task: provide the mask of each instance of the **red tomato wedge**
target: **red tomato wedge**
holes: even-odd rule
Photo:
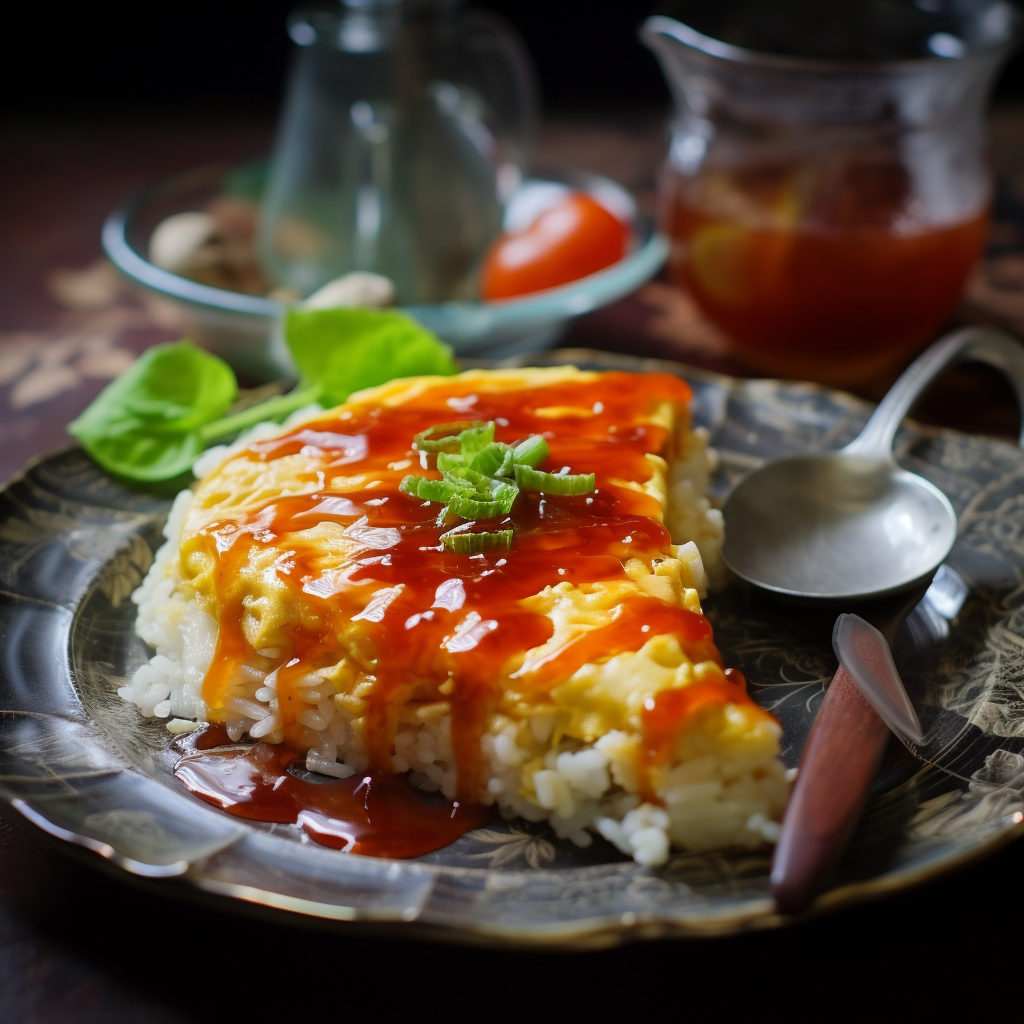
[[[572,192],[562,203],[540,214],[524,232],[500,235],[486,254],[481,273],[481,297],[488,301],[511,298],[556,287],[579,279],[616,263],[626,254],[630,233],[630,228],[590,196],[581,192]]]

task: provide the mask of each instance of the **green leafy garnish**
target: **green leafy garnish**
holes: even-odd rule
[[[458,371],[449,348],[410,318],[396,311],[359,309],[289,310],[284,325],[286,342],[301,376],[294,390],[228,415],[239,391],[234,373],[224,361],[186,341],[155,346],[144,353],[126,372],[106,388],[67,429],[105,470],[129,480],[146,483],[165,482],[188,472],[201,451],[263,421],[279,420],[313,402],[329,407],[345,401],[352,392],[399,377],[418,375],[448,375]]]
[[[414,446],[424,452],[436,453],[436,468],[441,474],[440,480],[411,475],[404,476],[399,489],[410,496],[447,506],[438,517],[439,523],[447,523],[454,517],[469,521],[509,515],[521,488],[563,495],[587,494],[595,488],[595,474],[547,473],[534,468],[549,456],[549,447],[541,435],[532,435],[514,446],[494,441],[495,422],[461,421],[434,426],[415,435]],[[441,534],[443,548],[457,554],[476,554],[494,547],[510,548],[514,530],[470,532],[466,522]]]
[[[321,398],[331,405],[342,403],[352,392],[398,378],[420,375],[448,375],[456,372],[451,349],[439,342],[435,335],[404,314],[394,311],[338,308],[322,310],[292,310],[287,313],[285,335],[288,347],[300,373],[301,380],[322,389]]]
[[[105,389],[67,429],[83,445],[95,461],[109,471],[146,483],[170,479],[184,473],[207,446],[202,435],[203,426],[222,418],[238,396],[235,373],[222,360],[186,342],[154,346],[145,353]]]

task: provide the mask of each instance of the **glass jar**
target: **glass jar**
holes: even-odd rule
[[[889,372],[935,335],[951,314],[987,236],[992,184],[984,153],[984,108],[993,75],[1016,41],[1018,14],[1002,0],[891,0],[851,5],[830,0],[723,0],[712,8],[696,2],[676,4],[687,23],[663,16],[647,19],[640,36],[659,58],[677,106],[661,192],[662,222],[671,239],[670,274],[723,330],[746,361],[760,372],[852,385]]]
[[[343,0],[330,9],[299,10],[290,17],[287,30],[297,47],[258,230],[258,255],[270,279],[305,296],[332,278],[358,269],[391,277],[402,304],[472,298],[479,259],[500,228],[503,202],[520,181],[534,115],[535,91],[528,57],[514,35],[499,20],[481,12],[460,12],[458,0]]]

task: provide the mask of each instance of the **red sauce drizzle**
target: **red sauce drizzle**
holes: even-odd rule
[[[451,843],[466,832],[487,824],[493,817],[493,809],[458,801],[432,805],[424,802],[402,777],[375,772],[358,773],[350,779],[312,782],[289,775],[288,768],[305,755],[291,747],[260,743],[248,748],[209,749],[223,738],[215,733],[204,741],[205,734],[217,728],[211,727],[200,734],[192,750],[178,761],[174,774],[192,793],[235,816],[266,822],[297,824],[318,844],[365,855],[405,859],[424,855]]]
[[[667,764],[671,760],[680,728],[690,717],[706,708],[728,703],[755,708],[760,715],[771,717],[748,696],[746,678],[738,669],[728,668],[724,670],[724,681],[702,680],[684,688],[662,691],[646,699],[642,717],[644,742],[640,751],[638,767],[645,799],[657,801],[653,791],[651,769]]]
[[[278,498],[242,517],[212,522],[199,539],[217,561],[215,580],[219,625],[215,655],[202,689],[213,719],[224,718],[231,677],[250,653],[240,627],[243,605],[237,575],[255,551],[269,546],[277,555],[273,570],[303,608],[303,622],[289,626],[290,658],[277,677],[282,730],[291,752],[261,744],[243,758],[216,754],[202,764],[191,755],[182,762],[179,778],[199,796],[244,817],[298,822],[320,842],[335,833],[321,822],[325,813],[349,822],[329,844],[366,852],[393,848],[374,831],[381,821],[403,822],[396,835],[427,819],[446,822],[431,850],[452,840],[451,829],[480,816],[466,809],[466,798],[477,792],[479,741],[487,716],[498,705],[501,668],[549,639],[552,627],[546,616],[521,608],[518,602],[564,580],[577,585],[624,578],[625,559],[665,557],[670,543],[656,499],[616,481],[646,482],[652,473],[648,452],[671,457],[666,429],[644,421],[665,400],[682,407],[691,397],[686,384],[671,375],[607,373],[595,380],[570,381],[537,388],[473,393],[473,382],[455,379],[393,408],[355,405],[279,438],[253,443],[241,456],[264,463],[300,452],[314,461],[313,493]],[[470,556],[447,553],[439,541],[438,506],[402,494],[398,484],[408,472],[434,475],[411,445],[414,435],[438,423],[467,418],[496,421],[496,440],[511,442],[542,433],[551,448],[544,470],[596,474],[596,491],[580,497],[521,492],[510,517],[477,524],[479,529],[515,528],[514,547]],[[287,763],[310,741],[296,715],[307,706],[290,692],[291,682],[306,672],[338,661],[353,620],[359,620],[358,643],[374,679],[365,730],[370,762],[367,786],[304,783],[286,774]],[[655,635],[675,635],[693,660],[720,659],[706,618],[640,594],[623,601],[606,625],[582,634],[515,673],[517,684],[536,694],[548,692],[588,661],[637,648]],[[401,702],[443,700],[450,702],[460,802],[458,812],[446,816],[418,799],[392,795],[393,708]],[[341,567],[325,572],[318,568],[319,549],[300,533],[323,522],[335,523],[361,546]],[[676,708],[653,711],[649,726],[655,749],[670,718],[677,728],[699,695],[696,691]],[[373,480],[363,491],[331,490],[330,480],[366,473]],[[351,825],[352,807],[374,805],[374,828]],[[732,700],[742,689],[722,682],[689,688],[701,693],[710,686]],[[539,410],[568,406],[570,414],[550,416]],[[328,802],[318,809],[302,801]]]

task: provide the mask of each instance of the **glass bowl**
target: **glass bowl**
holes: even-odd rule
[[[156,267],[146,257],[150,235],[160,221],[173,213],[200,209],[219,191],[227,169],[221,163],[184,172],[150,185],[108,216],[102,228],[102,246],[113,264],[131,281],[171,303],[178,311],[189,336],[225,359],[250,380],[273,379],[293,372],[279,329],[286,302],[202,284]],[[403,307],[405,311],[452,346],[457,354],[503,357],[552,345],[572,318],[607,305],[637,289],[660,269],[667,257],[668,241],[639,215],[632,194],[611,180],[588,172],[568,172],[556,180],[587,192],[633,222],[634,244],[630,252],[615,265],[574,282],[525,297],[497,302],[459,301]]]

